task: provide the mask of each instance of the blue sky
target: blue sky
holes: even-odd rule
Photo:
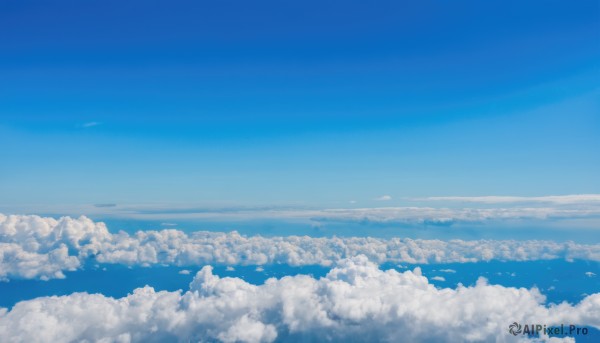
[[[322,206],[327,207],[378,206],[375,198],[389,194],[394,200],[412,197],[500,195],[536,196],[600,192],[600,113],[598,86],[600,47],[600,14],[598,1],[486,1],[382,2],[377,5],[356,1],[311,2],[251,1],[187,2],[130,1],[6,1],[0,4],[0,161],[0,205],[23,205],[24,211],[34,212],[39,205],[115,203],[122,204],[161,203]]]
[[[10,341],[222,341],[226,342],[319,341],[423,341],[446,342],[519,340],[508,329],[520,324],[590,327],[590,336],[578,335],[577,342],[598,341],[600,321],[600,145],[600,1],[526,1],[304,1],[2,0],[0,4],[0,294],[0,336]]]

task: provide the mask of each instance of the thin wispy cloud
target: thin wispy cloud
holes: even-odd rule
[[[587,203],[600,204],[600,194],[577,194],[573,195],[561,195],[539,196],[530,197],[518,196],[443,196],[419,198],[413,200],[436,201],[464,202],[473,203],[498,204],[517,203],[540,203],[563,204],[585,204]]]
[[[456,270],[452,269],[441,269],[438,271],[442,272],[447,273],[456,273]]]
[[[102,203],[98,204],[94,204],[94,207],[101,208],[109,208],[118,206],[114,203]]]
[[[376,224],[437,225],[447,226],[464,223],[475,223],[483,225],[488,222],[501,223],[524,223],[531,221],[553,223],[568,229],[572,228],[573,220],[577,220],[577,224],[598,230],[597,221],[600,216],[600,202],[596,200],[598,196],[592,194],[583,196],[574,195],[538,197],[536,202],[507,202],[507,197],[484,197],[479,203],[471,197],[448,197],[458,202],[457,198],[473,200],[458,207],[445,203],[441,207],[434,201],[428,206],[399,206],[319,208],[270,206],[252,207],[214,207],[165,205],[149,205],[137,204],[129,205],[101,204],[67,207],[58,205],[40,208],[37,212],[69,214],[77,215],[82,214],[115,218],[125,218],[135,220],[156,220],[163,226],[170,226],[184,220],[207,220],[219,222],[257,220],[270,220],[299,221],[313,224],[322,223],[372,223]],[[4,206],[0,211],[12,213],[30,212],[30,210],[19,207]],[[549,201],[555,198],[554,202],[542,202],[542,198]],[[510,197],[519,200],[532,198]],[[383,195],[381,202],[389,198]],[[431,200],[437,200],[443,197],[436,197]],[[499,198],[498,202],[491,202]]]
[[[285,220],[315,222],[333,222],[346,223],[350,222],[373,223],[435,224],[474,223],[481,223],[489,221],[539,220],[597,218],[600,214],[600,206],[585,208],[565,208],[557,206],[525,207],[460,208],[410,207],[400,207],[346,208],[320,209],[263,209],[233,210],[223,211],[212,209],[203,209],[186,210],[165,208],[145,209],[139,209],[131,208],[113,212],[113,215],[140,220],[166,220],[170,221],[189,220],[239,221],[244,220]]]
[[[374,200],[381,201],[388,201],[392,200],[392,197],[389,195],[385,195],[378,197]]]
[[[87,122],[83,124],[82,125],[83,128],[89,128],[97,126],[101,124],[101,123],[93,121],[91,122]]]

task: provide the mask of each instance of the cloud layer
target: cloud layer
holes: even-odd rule
[[[89,258],[101,263],[111,263],[148,266],[156,264],[186,266],[200,266],[208,264],[235,265],[260,265],[278,263],[293,265],[320,265],[329,266],[342,259],[362,254],[377,263],[391,262],[404,263],[436,263],[469,262],[496,260],[518,261],[561,258],[600,261],[600,245],[587,245],[570,242],[558,243],[549,241],[481,240],[473,241],[457,240],[443,241],[400,238],[380,239],[367,237],[329,238],[319,238],[304,236],[277,237],[243,236],[237,233],[199,232],[188,234],[178,230],[139,231],[132,235],[122,232],[112,234],[102,222],[96,223],[86,217],[77,218],[63,217],[59,219],[16,215],[5,216],[0,214],[0,279],[23,278],[29,279],[34,278],[47,279],[64,277],[64,271],[78,270]]]
[[[206,341],[239,342],[305,341],[382,342],[390,341],[427,342],[513,342],[523,338],[508,334],[508,326],[513,322],[558,325],[562,323],[600,327],[600,293],[587,296],[578,304],[544,305],[544,296],[536,289],[512,288],[489,284],[482,278],[473,287],[435,288],[417,269],[401,273],[394,270],[382,271],[363,255],[341,261],[323,278],[317,279],[304,275],[267,280],[263,285],[256,286],[237,278],[221,278],[212,274],[212,267],[206,266],[197,273],[187,292],[156,292],[150,287],[137,289],[127,297],[116,299],[97,294],[77,293],[68,296],[39,298],[18,303],[10,311],[0,308],[0,336],[9,341],[46,342],[95,341],[101,342]]]
[[[543,196],[532,197],[514,196],[477,196],[473,197],[465,196],[448,196],[428,197],[420,200],[441,201],[450,201],[467,202],[493,204],[502,203],[548,203],[560,205],[578,204],[583,205],[598,205],[600,202],[600,194],[576,194],[572,195],[565,195]]]
[[[332,222],[387,223],[410,225],[445,224],[477,224],[493,222],[500,225],[538,222],[553,223],[564,229],[571,229],[576,224],[592,229],[598,230],[597,222],[600,217],[600,194],[582,194],[578,195],[564,195],[531,197],[509,196],[482,196],[476,197],[454,196],[418,198],[403,198],[393,202],[404,206],[352,208],[329,208],[323,209],[291,207],[216,207],[160,205],[119,205],[110,203],[83,206],[71,206],[67,207],[58,205],[39,209],[45,213],[84,213],[106,217],[146,220],[155,220],[168,223],[178,220],[237,221],[258,220],[281,220],[320,223]],[[380,204],[392,201],[391,195],[384,195],[373,200]],[[0,211],[11,212],[20,212],[25,210],[17,206],[13,208],[3,207]]]

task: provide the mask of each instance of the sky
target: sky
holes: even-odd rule
[[[0,137],[0,205],[18,205],[27,214],[49,204],[132,204],[277,205],[331,207],[378,206],[376,199],[386,195],[395,200],[434,196],[537,196],[600,193],[600,112],[598,89],[600,46],[600,14],[598,1],[409,2],[383,1],[374,6],[360,1],[302,2],[260,1],[179,2],[143,1],[3,1],[0,8]]]
[[[527,324],[585,329],[586,333],[551,338],[542,332],[535,341],[598,342],[600,327],[600,1],[560,1],[305,1],[1,0],[0,11],[0,338],[11,341],[60,342],[164,342],[187,341],[253,342],[361,341],[460,342],[474,341],[527,342]]]

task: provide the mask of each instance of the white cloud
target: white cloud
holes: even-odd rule
[[[452,269],[441,269],[438,271],[442,272],[447,273],[456,273],[456,270]]]
[[[381,196],[375,199],[375,200],[380,201],[387,201],[392,200],[392,197],[389,195],[384,195],[382,196]]]
[[[567,208],[541,207],[499,208],[462,208],[458,209],[450,208],[410,207],[382,207],[380,208],[332,209],[314,211],[310,219],[321,222],[361,222],[386,223],[422,224],[426,223],[437,224],[470,223],[492,221],[537,220],[562,219],[589,218],[600,215],[600,207],[590,208],[579,208],[575,209]]]
[[[188,275],[192,272],[190,270],[184,269],[182,270],[181,270],[177,273],[184,275]]]
[[[150,287],[137,289],[125,298],[115,299],[98,294],[75,293],[67,296],[38,298],[17,303],[10,311],[0,308],[0,337],[8,341],[47,342],[94,341],[107,342],[196,341],[248,342],[297,341],[344,341],[473,342],[478,341],[514,342],[524,340],[507,332],[511,322],[557,325],[564,323],[600,328],[600,293],[587,296],[578,304],[544,305],[545,298],[538,290],[490,285],[482,278],[472,287],[436,288],[418,270],[401,273],[392,270],[382,271],[362,255],[342,261],[323,278],[317,279],[305,275],[289,276],[279,279],[272,278],[257,287],[238,278],[221,278],[212,274],[212,268],[208,265],[197,273],[187,292],[156,292]]]
[[[81,127],[88,128],[100,125],[100,123],[98,122],[87,122],[81,125],[83,126]]]
[[[472,241],[456,240],[444,241],[401,238],[381,239],[368,237],[322,238],[303,236],[274,237],[244,236],[237,233],[195,232],[189,234],[173,229],[154,231],[139,231],[132,235],[122,232],[110,233],[103,223],[96,223],[85,217],[74,219],[66,216],[59,219],[15,215],[5,216],[0,214],[0,279],[21,278],[37,278],[44,279],[64,277],[64,271],[78,269],[87,259],[94,258],[96,263],[108,263],[145,266],[159,264],[182,266],[199,266],[207,264],[234,265],[261,265],[277,263],[293,265],[318,265],[329,266],[342,259],[363,253],[376,263],[441,263],[486,261],[493,260],[518,261],[555,259],[600,261],[600,244],[593,245],[577,244],[572,242],[558,243],[550,241],[484,240]]]
[[[417,200],[440,201],[448,201],[467,202],[493,204],[504,203],[542,203],[565,204],[580,204],[593,203],[597,204],[600,203],[600,194],[578,194],[574,195],[566,195],[544,196],[531,197],[515,196],[476,196],[472,197],[466,196],[447,196],[429,197],[417,199]]]
[[[431,280],[442,281],[446,281],[444,277],[440,276],[435,276],[431,278]]]
[[[300,221],[315,225],[328,222],[377,223],[416,225],[430,224],[439,225],[448,225],[456,223],[484,223],[492,221],[496,224],[513,224],[517,222],[526,223],[533,221],[543,221],[558,225],[564,229],[571,229],[575,225],[581,225],[597,230],[597,219],[600,215],[600,201],[595,201],[600,195],[572,195],[541,197],[435,197],[420,199],[427,200],[443,199],[473,203],[471,207],[456,208],[456,203],[452,203],[450,207],[398,206],[394,207],[317,209],[272,207],[250,208],[237,207],[227,208],[151,205],[114,206],[110,207],[84,206],[68,208],[60,205],[40,208],[43,213],[85,213],[104,217],[125,218],[136,220],[150,220],[157,221],[167,224],[190,220],[221,221],[270,220]],[[17,206],[13,208],[4,206],[0,210],[12,212],[24,211]],[[392,199],[382,195],[381,200]],[[490,205],[483,208],[482,204]]]
[[[585,272],[585,275],[589,277],[593,277],[597,275],[596,274],[592,272],[588,271],[589,272]]]

